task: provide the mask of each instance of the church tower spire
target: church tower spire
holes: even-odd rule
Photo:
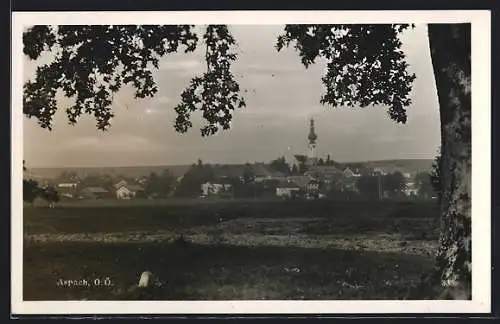
[[[312,117],[310,120],[310,128],[308,138],[309,142],[308,147],[308,160],[309,160],[311,164],[315,164],[316,160],[316,144],[317,136],[315,132],[315,127],[314,120]]]

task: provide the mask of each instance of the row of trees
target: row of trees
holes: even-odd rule
[[[179,182],[174,194],[174,196],[179,197],[185,198],[198,197],[200,196],[201,186],[204,183],[215,180],[216,176],[214,168],[210,164],[205,164],[199,159],[198,162],[190,167]]]
[[[402,173],[398,171],[396,172],[381,176],[362,175],[357,181],[357,186],[359,191],[361,195],[371,198],[380,198],[384,196],[384,194],[388,194],[390,198],[395,198],[401,195],[406,187],[406,181]]]
[[[249,197],[260,197],[264,195],[275,194],[275,186],[268,182],[264,183],[255,182],[256,174],[253,166],[248,163],[244,165],[241,176],[235,176],[227,175],[222,178],[217,176],[216,168],[209,164],[204,164],[200,159],[198,162],[190,167],[178,183],[173,194],[174,197],[191,198],[200,196],[201,184],[208,182],[212,182],[216,181],[231,185],[231,195],[238,198]],[[291,174],[284,158],[279,158],[270,162],[269,165],[272,170],[282,172],[287,175]]]
[[[209,164],[204,164],[200,159],[198,162],[190,167],[179,182],[167,168],[160,174],[153,172],[145,179],[143,192],[138,193],[138,197],[149,197],[160,198],[175,197],[192,198],[199,197],[201,185],[206,182],[216,181],[216,169]],[[395,198],[401,196],[402,192],[406,187],[406,182],[402,173],[397,171],[388,175],[378,176],[362,175],[355,183],[360,195],[369,198],[380,198],[388,194],[388,198]],[[274,195],[278,181],[255,182],[255,172],[251,164],[245,164],[242,177],[227,177],[224,181],[232,186],[231,194],[235,197],[261,197],[267,195]],[[415,183],[418,190],[418,196],[431,197],[439,193],[439,177],[437,165],[439,161],[439,156],[437,156],[431,173],[423,172],[418,173],[415,178]],[[57,191],[52,185],[41,189],[37,181],[29,179],[23,182],[24,200],[32,203],[37,196],[56,203],[60,199]],[[83,188],[90,186],[99,186],[111,190],[116,180],[108,175],[96,175],[87,175],[79,180],[79,186]],[[290,169],[283,156],[270,162],[269,166],[272,170],[281,172],[286,175],[293,175],[293,168]],[[74,174],[65,172],[58,177],[59,181],[70,180],[79,178]],[[332,196],[340,195],[339,188],[335,187],[328,194]],[[128,179],[129,183],[133,183],[134,179]]]
[[[306,158],[307,157],[298,155],[297,157],[300,163],[296,164],[288,164],[284,156],[278,158],[271,161],[268,165],[271,170],[280,172],[286,175],[296,175],[303,174],[307,171]],[[328,154],[326,159],[320,158],[316,161],[316,165],[321,166],[330,166],[341,167],[340,164],[331,159],[330,154]]]
[[[399,198],[408,196],[404,192],[408,187],[407,182],[402,173],[397,171],[386,175],[363,175],[356,179],[355,185],[359,195],[369,199],[392,198]],[[420,172],[415,175],[414,181],[416,191],[415,195],[420,198],[427,199],[437,195],[438,189],[434,187],[432,181],[433,177],[432,172]],[[332,196],[341,196],[345,194],[341,191],[350,191],[348,190],[342,190],[336,185],[328,194]]]
[[[108,190],[112,189],[116,182],[120,180],[124,180],[128,183],[134,183],[136,179],[122,175],[114,176],[107,174],[92,173],[84,176],[79,176],[76,172],[72,171],[64,171],[52,181],[56,184],[63,183],[77,183],[79,188],[92,187],[101,187]]]
[[[158,174],[154,172],[151,173],[146,180],[143,193],[144,197],[148,197],[165,198],[170,196],[176,185],[176,179],[174,175],[167,169],[158,175]]]

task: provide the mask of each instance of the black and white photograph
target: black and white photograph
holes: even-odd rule
[[[280,313],[490,312],[490,279],[490,15],[488,11],[320,12],[316,15],[298,12],[203,12],[13,13],[12,46],[12,306],[20,313]]]

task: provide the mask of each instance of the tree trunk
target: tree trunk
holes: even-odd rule
[[[456,299],[471,299],[471,293],[471,64],[470,60],[471,50],[471,24],[429,24],[428,31],[432,61],[440,109],[441,137],[442,158],[440,167],[443,195],[440,201],[441,209],[441,230],[440,245],[437,255],[436,271],[434,279],[438,280],[444,290],[440,297]]]

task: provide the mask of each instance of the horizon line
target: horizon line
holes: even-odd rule
[[[27,166],[28,170],[36,168],[40,169],[41,168],[123,168],[146,167],[170,167],[189,166],[197,163],[195,162],[180,164],[154,164],[132,165],[91,165],[55,166]],[[432,160],[435,158],[387,158],[389,159],[365,160],[348,161],[342,162],[343,161],[333,160],[336,162],[344,164],[353,163],[368,163],[375,162],[396,161],[419,160]],[[206,162],[202,162],[205,164],[216,165],[243,165],[247,163],[252,164],[258,164],[262,163],[267,164],[271,161],[266,162],[258,161],[252,161],[254,162],[232,163]]]

